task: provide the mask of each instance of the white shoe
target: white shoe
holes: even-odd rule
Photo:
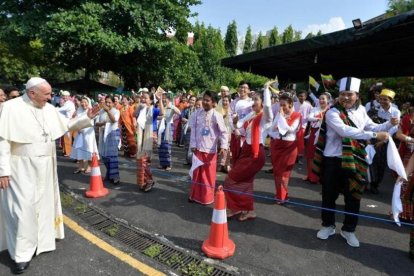
[[[340,230],[342,231],[340,233],[343,238],[346,239],[347,243],[352,247],[359,247],[360,245],[359,241],[356,236],[354,232],[349,232]]]
[[[328,239],[331,236],[335,234],[335,228],[334,226],[331,226],[327,227],[322,227],[317,233],[317,238],[324,240]]]

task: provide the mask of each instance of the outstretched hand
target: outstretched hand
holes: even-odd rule
[[[87,115],[90,119],[91,119],[95,118],[98,114],[100,110],[100,106],[97,104],[95,104],[92,108],[88,110]]]

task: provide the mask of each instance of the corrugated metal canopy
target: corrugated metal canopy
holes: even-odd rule
[[[224,59],[222,61],[223,66],[253,73],[273,78],[277,75],[280,80],[287,81],[298,81],[307,79],[308,75],[319,76],[319,74],[332,74],[337,79],[344,76],[354,76],[359,78],[409,76],[414,75],[414,10],[385,20],[364,25],[361,29],[352,28],[290,43],[271,47],[261,50]]]

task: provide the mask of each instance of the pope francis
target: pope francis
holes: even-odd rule
[[[26,92],[23,96],[4,103],[0,112],[0,251],[7,249],[11,257],[15,262],[14,273],[23,273],[28,267],[32,257],[46,251],[56,250],[55,239],[64,239],[64,233],[57,172],[55,140],[68,131],[80,129],[91,126],[91,119],[97,115],[99,108],[94,108],[82,117],[68,120],[61,116],[55,107],[48,103],[51,98],[52,89],[49,83],[42,78],[34,77],[29,80],[26,85]]]

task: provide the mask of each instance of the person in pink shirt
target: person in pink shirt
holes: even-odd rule
[[[216,111],[213,107],[217,102],[218,98],[216,93],[212,91],[205,91],[203,97],[203,108],[196,111],[191,117],[189,122],[191,129],[190,147],[194,155],[193,157],[192,178],[191,188],[189,198],[189,202],[196,202],[205,205],[210,204],[214,202],[214,194],[216,177],[217,147],[219,140],[221,148],[219,150],[220,154],[224,154],[227,149],[228,143],[228,131],[221,114]],[[197,163],[195,158],[202,162],[201,166],[195,167]]]

